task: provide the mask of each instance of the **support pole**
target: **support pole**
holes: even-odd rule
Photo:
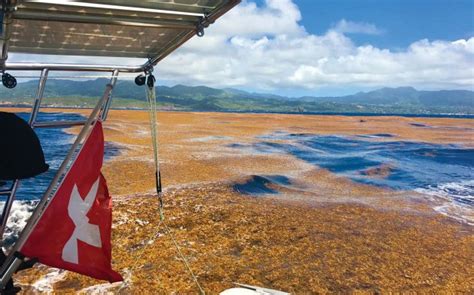
[[[49,72],[50,71],[46,68],[42,70],[36,95],[33,107],[32,106],[32,111],[29,120],[29,125],[33,128],[36,121],[37,115],[38,115],[41,104],[42,98],[43,100],[44,91]]]
[[[23,259],[17,257],[16,253],[19,251],[40,219],[44,211],[49,204],[51,195],[62,178],[67,173],[70,162],[77,156],[76,151],[79,147],[82,141],[87,135],[90,128],[99,117],[100,111],[103,107],[113,87],[111,84],[107,84],[104,94],[95,107],[87,120],[85,125],[77,137],[46,191],[29,219],[18,240],[15,244],[2,266],[0,270],[0,290],[4,288],[6,284],[15,272]]]
[[[19,258],[15,255],[14,259],[12,260],[10,264],[8,264],[5,272],[6,276],[6,278],[4,281],[4,276],[1,277],[0,290],[3,290],[7,283],[10,279],[12,276],[20,266],[23,261],[23,260]],[[4,265],[5,267],[7,260],[8,262],[8,257],[6,261],[5,261]]]
[[[86,72],[110,72],[118,69],[120,72],[133,73],[143,72],[144,68],[141,66],[110,65],[79,64],[67,64],[51,63],[13,62],[7,62],[6,65],[6,70],[17,71],[39,71],[47,68],[51,71],[63,71]]]
[[[118,78],[119,70],[117,70],[117,69],[113,71],[112,76],[110,81],[110,85],[112,85],[112,89],[110,92],[101,114],[101,120],[104,121],[107,119],[108,114],[112,101],[113,88],[114,88]]]
[[[9,41],[11,36],[11,32],[12,24],[13,20],[12,15],[16,5],[16,0],[2,0],[2,5],[1,9],[4,11],[4,15],[2,24],[2,28],[0,38],[0,70],[2,73],[5,69],[5,64],[8,57],[8,53]]]
[[[16,192],[18,188],[19,184],[19,180],[17,179],[15,180],[14,180],[12,185],[8,196],[3,208],[2,212],[0,228],[0,235],[2,242],[0,246],[3,246],[3,235],[5,231],[7,223],[8,217],[10,213],[13,202],[15,198]]]
[[[86,121],[87,120],[63,120],[59,121],[55,121],[35,122],[33,127],[38,128],[64,128],[76,126],[81,126],[85,125]]]
[[[83,24],[122,25],[120,26],[126,25],[127,27],[148,28],[159,28],[178,29],[185,30],[194,28],[194,19],[189,19],[189,21],[167,19],[159,18],[141,18],[139,19],[134,17],[120,16],[119,15],[106,17],[100,16],[95,16],[84,14],[78,15],[74,15],[70,13],[61,13],[53,11],[38,11],[21,9],[15,15],[15,19],[40,21],[59,22],[69,22]]]
[[[14,180],[14,181],[7,199],[3,208],[2,214],[0,222],[0,237],[3,245],[3,235],[5,231],[7,223],[16,194],[19,184],[19,179]],[[46,82],[48,75],[48,69],[43,69],[41,74],[35,99],[31,114],[29,119],[29,123],[30,127],[34,128],[34,126],[43,96]]]

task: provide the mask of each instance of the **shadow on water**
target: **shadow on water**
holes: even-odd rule
[[[455,126],[432,126],[420,123],[408,123],[412,126],[416,127],[430,129],[445,130],[449,130],[468,131],[473,131],[474,129],[474,128],[465,127]]]
[[[249,195],[278,194],[277,186],[283,186],[290,185],[291,183],[290,179],[284,176],[278,175],[267,175],[263,176],[253,175],[245,182],[236,184],[233,187],[234,190],[242,194]]]
[[[427,128],[431,127],[429,126],[424,124],[418,123],[411,123],[409,124],[415,127]]]

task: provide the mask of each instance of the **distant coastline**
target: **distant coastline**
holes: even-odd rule
[[[430,114],[390,113],[373,113],[351,112],[287,112],[267,111],[269,112],[261,111],[231,111],[233,110],[225,111],[224,110],[214,111],[186,110],[173,109],[159,108],[159,111],[168,112],[180,112],[187,113],[191,112],[198,113],[207,113],[207,112],[224,113],[259,114],[274,114],[297,115],[310,115],[333,116],[369,117],[396,117],[419,118],[443,118],[474,119],[474,114],[442,114],[444,113],[436,114]],[[92,107],[81,107],[59,106],[41,106],[44,108],[63,110],[67,110],[76,109],[81,110],[88,109],[92,109]],[[15,108],[28,109],[32,107],[31,105],[22,104],[20,105],[0,104],[0,110],[11,108]],[[148,110],[145,108],[116,108],[112,107],[113,110]]]
[[[258,93],[248,92],[236,89],[218,89],[205,86],[194,86],[176,85],[171,87],[161,86],[156,87],[157,106],[160,110],[173,111],[212,112],[232,112],[302,114],[342,114],[413,115],[474,115],[474,91],[468,90],[439,90],[435,91],[419,90],[412,87],[382,88],[366,92],[361,92],[350,95],[334,97],[307,96],[303,97],[288,97],[265,93]],[[85,81],[65,80],[54,80],[48,81],[42,105],[53,107],[89,108],[94,107],[98,97],[102,97],[103,87],[109,80],[103,79]],[[145,93],[145,89],[136,85],[131,81],[118,81],[113,91],[113,98],[112,107],[118,109],[146,109],[148,105]],[[0,92],[0,105],[15,106],[30,106],[33,102],[37,87],[37,80],[21,83],[14,89]]]

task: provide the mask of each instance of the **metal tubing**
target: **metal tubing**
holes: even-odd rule
[[[23,245],[30,232],[35,225],[37,221],[41,217],[43,210],[48,203],[49,196],[53,191],[56,185],[59,181],[62,176],[67,170],[69,162],[73,159],[76,150],[79,146],[82,140],[87,134],[90,127],[97,118],[100,110],[105,102],[112,88],[112,85],[108,84],[104,93],[102,97],[99,101],[89,117],[86,122],[84,127],[79,134],[70,149],[65,159],[59,168],[57,172],[50,185],[44,194],[42,198],[29,220],[19,239],[15,245],[16,250],[12,252],[14,252],[19,250]]]
[[[33,128],[57,128],[62,127],[60,128],[68,127],[86,125],[84,124],[88,121],[84,120],[77,120],[75,121],[55,121],[39,122],[35,122],[33,126],[35,127]]]
[[[6,69],[11,70],[42,70],[45,68],[56,71],[78,71],[111,72],[115,70],[126,73],[135,73],[142,72],[149,68],[154,66],[173,51],[191,38],[196,34],[195,30],[188,32],[180,37],[180,41],[176,44],[157,54],[148,61],[141,65],[135,66],[104,65],[70,64],[59,64],[27,63],[6,63]],[[234,0],[227,3],[220,9],[216,9],[215,13],[208,16],[204,24],[208,25],[216,20],[221,16],[240,2],[240,0]]]
[[[18,10],[14,15],[15,19],[31,20],[38,21],[48,21],[67,22],[78,23],[93,24],[116,25],[134,27],[164,28],[179,29],[193,29],[196,27],[195,23],[191,22],[176,21],[163,19],[163,20],[156,19],[148,20],[134,18],[122,16],[123,17],[117,16],[111,17],[84,15],[77,15],[61,13],[55,13],[42,11],[38,12]]]
[[[142,72],[154,66],[173,51],[187,41],[196,34],[196,30],[192,30],[174,40],[179,40],[178,43],[158,53],[148,61],[141,65],[135,66],[105,65],[75,64],[65,64],[43,63],[6,63],[4,67],[8,70],[23,70],[27,71],[36,70],[42,70],[46,68],[57,71],[79,71],[110,72],[117,69],[121,72],[128,73],[135,73]],[[225,13],[238,4],[241,0],[232,0],[224,4],[213,13],[207,16],[202,23],[205,27],[212,23]]]
[[[15,256],[10,257],[9,255],[5,261],[4,266],[8,261],[8,268],[6,268],[5,272],[1,274],[0,283],[0,289],[3,289],[12,276],[16,271],[23,261],[23,260]]]
[[[10,193],[7,199],[3,208],[1,219],[0,228],[0,237],[3,245],[3,234],[5,230],[8,218],[9,215],[15,198],[15,195],[19,185],[19,180],[15,180],[10,191]]]
[[[108,84],[101,99],[99,101],[89,117],[85,125],[77,137],[46,191],[33,212],[21,234],[7,258],[0,269],[0,289],[3,288],[17,268],[19,264],[12,271],[12,265],[15,265],[18,258],[14,257],[14,255],[23,245],[38,222],[49,203],[49,198],[59,182],[61,178],[67,172],[69,163],[71,162],[76,155],[76,151],[79,147],[82,141],[86,136],[92,124],[97,120],[99,113],[108,97],[109,94],[112,89],[112,85]]]
[[[65,64],[43,63],[20,63],[15,62],[11,63],[6,63],[6,69],[9,70],[27,71],[48,69],[51,71],[75,71],[98,72],[113,72],[114,70],[118,70],[121,72],[132,73],[143,72],[143,68],[140,66],[131,66],[109,65],[102,65],[80,64]]]
[[[12,205],[15,199],[16,193],[19,185],[19,181],[18,179],[14,181],[11,189],[4,206],[0,222],[0,239],[3,243],[3,235],[6,228],[7,221],[10,213]],[[33,128],[40,106],[44,91],[45,85],[47,79],[48,73],[48,69],[44,69],[41,74],[37,92],[34,104],[29,120],[29,125]]]
[[[187,32],[183,37],[182,36],[180,41],[176,43],[172,46],[167,48],[163,51],[159,53],[154,57],[142,65],[142,70],[146,70],[153,67],[160,61],[191,38],[195,35],[196,35],[196,31],[193,31],[195,30]]]
[[[214,12],[208,15],[207,18],[207,23],[204,25],[208,25],[213,23],[220,17],[226,13],[237,5],[242,1],[240,0],[231,0],[224,4],[220,7],[214,10]]]
[[[185,43],[197,33],[196,28],[194,30],[187,33],[183,36],[179,42],[159,53],[144,64],[142,65],[142,69],[145,70],[154,66],[163,59],[176,49]],[[205,18],[203,24],[205,28],[218,19],[218,18],[227,12],[241,2],[241,0],[232,0],[222,5],[222,7],[215,9],[214,13],[209,15]]]
[[[113,88],[114,88],[118,78],[119,72],[118,70],[114,70],[110,81],[110,85],[112,85],[112,89],[109,94],[109,96],[106,102],[105,103],[104,109],[102,111],[101,116],[101,120],[104,121],[107,119],[108,113],[112,102]]]
[[[1,7],[6,11],[4,15],[2,26],[2,34],[0,40],[1,47],[0,58],[0,70],[4,70],[5,64],[8,57],[8,53],[9,41],[11,33],[11,27],[14,7],[16,6],[16,0],[7,1],[7,8]]]
[[[42,70],[40,78],[36,95],[33,107],[32,106],[32,111],[29,120],[29,125],[34,128],[34,127],[36,120],[40,107],[43,96],[46,83],[48,77],[48,73],[49,71],[47,68]]]
[[[39,2],[43,5],[46,4],[52,4],[58,6],[73,6],[87,9],[91,8],[98,11],[121,11],[141,13],[147,13],[154,14],[160,16],[166,16],[166,15],[179,17],[182,18],[190,16],[203,16],[202,12],[184,11],[178,11],[174,9],[169,9],[149,8],[138,5],[139,6],[133,6],[133,4],[128,6],[123,5],[123,3],[109,4],[93,3],[96,1],[75,1],[53,0],[44,0],[40,1],[36,0],[22,0],[22,3],[25,3],[29,7]],[[126,0],[125,3],[130,4]]]

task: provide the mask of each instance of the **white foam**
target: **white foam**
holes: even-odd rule
[[[103,294],[116,294],[123,289],[130,287],[132,280],[131,282],[132,275],[131,271],[129,269],[125,269],[123,270],[124,274],[124,281],[122,282],[109,283],[99,284],[87,287],[78,291],[77,293],[80,294],[98,294],[96,295]]]
[[[147,221],[142,220],[137,218],[135,221],[135,222],[141,226],[143,226],[149,224],[149,222]]]
[[[17,239],[18,235],[25,226],[28,219],[31,215],[33,210],[36,206],[37,201],[14,201],[12,205],[11,212],[9,217],[7,223],[4,236],[4,240],[7,244]],[[5,203],[6,202],[2,202],[2,210]]]
[[[421,188],[414,190],[428,197],[430,201],[434,202],[434,208],[437,212],[450,217],[459,221],[470,225],[474,225],[474,207],[470,204],[474,203],[474,180],[465,180],[465,181],[445,183],[444,184],[434,185],[427,188]]]
[[[64,279],[67,273],[67,271],[55,268],[49,268],[49,272],[44,276],[39,279],[32,284],[32,288],[36,291],[41,292],[39,293],[53,294],[54,292],[54,284]]]
[[[59,169],[59,168],[63,161],[63,159],[59,158],[55,159],[52,159],[48,161],[48,163],[50,167],[50,169]]]
[[[187,141],[192,142],[204,142],[213,141],[217,141],[221,140],[222,141],[231,140],[232,138],[233,137],[223,136],[207,136],[203,137],[200,137],[188,139]]]

